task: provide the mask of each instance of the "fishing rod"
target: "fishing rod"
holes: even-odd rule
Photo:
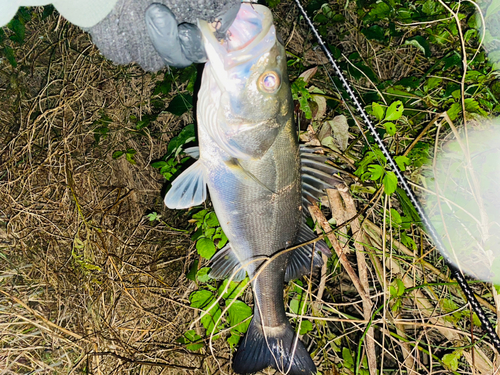
[[[472,290],[466,281],[462,272],[459,268],[454,265],[444,249],[444,246],[435,228],[428,218],[423,209],[404,176],[400,171],[396,163],[386,147],[354,92],[350,86],[319,33],[304,9],[299,0],[294,0],[300,11],[316,38],[321,48],[327,57],[337,76],[354,104],[355,108],[365,123],[378,146],[387,160],[399,183],[407,195],[414,206],[424,226],[435,245],[444,258],[451,271],[452,277],[456,279],[458,284],[461,288],[473,310],[477,315],[484,329],[491,340],[496,349],[500,354],[500,339],[492,325],[479,304]]]

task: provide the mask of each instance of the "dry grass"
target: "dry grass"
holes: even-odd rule
[[[175,340],[182,334],[197,312],[189,308],[188,295],[194,287],[182,277],[193,247],[188,235],[150,222],[145,215],[151,211],[161,212],[172,227],[186,224],[182,213],[167,213],[161,199],[162,178],[148,163],[166,154],[166,140],[192,120],[191,114],[178,118],[169,114],[162,115],[149,128],[154,135],[139,136],[129,117],[151,113],[149,99],[157,77],[145,73],[135,66],[118,67],[103,59],[86,34],[57,18],[30,22],[26,44],[17,50],[17,56],[24,56],[15,70],[3,62],[0,73],[1,118],[0,215],[1,295],[0,300],[0,373],[52,372],[57,373],[124,373],[144,367],[155,373],[177,374],[180,368],[198,369],[210,365],[209,356],[186,352]],[[93,131],[103,114],[112,119],[109,135],[96,146]],[[136,148],[136,166],[123,158],[116,160],[110,158],[113,150]]]
[[[54,17],[29,23],[26,43],[17,49],[19,68],[13,69],[4,62],[0,67],[0,372],[6,374],[37,373],[148,374],[230,374],[231,349],[223,340],[215,340],[215,357],[205,349],[194,354],[176,342],[200,312],[189,307],[188,295],[198,287],[184,276],[196,254],[188,234],[170,229],[187,227],[184,213],[165,210],[161,199],[162,179],[148,164],[165,154],[167,140],[193,119],[189,113],[180,118],[164,113],[149,128],[149,134],[139,135],[131,118],[151,113],[150,97],[158,76],[145,73],[136,66],[117,67],[104,59],[81,30]],[[455,347],[465,347],[463,364],[458,373],[493,374],[495,356],[487,343],[478,341],[478,329],[465,317],[454,318],[446,301],[453,300],[461,311],[468,308],[459,290],[441,270],[440,259],[428,244],[425,234],[415,227],[413,237],[420,250],[409,249],[391,237],[397,232],[384,220],[392,202],[365,195],[355,199],[346,191],[324,203],[333,208],[337,224],[348,221],[351,225],[338,233],[339,241],[331,238],[339,254],[346,254],[344,269],[336,264],[311,286],[313,302],[303,318],[313,320],[316,330],[304,338],[323,374],[337,374],[340,363],[344,374],[353,373],[342,350],[355,354],[363,333],[368,362],[390,373],[433,374],[446,372],[438,361]],[[395,79],[413,74],[423,68],[412,65],[415,55],[408,47],[387,51],[371,45],[357,33],[355,14],[347,9],[347,27],[353,27],[349,38],[342,41],[346,51],[360,51],[380,77]],[[295,30],[284,37],[289,49],[309,64],[323,64],[325,59],[313,50],[307,29],[294,21],[298,18],[288,3],[277,9],[278,22],[283,30]],[[482,284],[473,285],[488,313],[496,313],[489,286]],[[391,309],[396,301],[390,299],[389,289],[398,278],[409,291],[401,298],[401,309]],[[112,120],[108,136],[95,145],[94,130],[105,113]],[[112,151],[130,148],[137,150],[136,165],[111,157]],[[147,213],[159,212],[168,225],[147,220]],[[351,264],[355,282],[346,275],[345,266]],[[325,82],[318,79],[312,83],[325,88]],[[320,211],[316,219],[325,221]],[[362,215],[352,220],[358,210]]]

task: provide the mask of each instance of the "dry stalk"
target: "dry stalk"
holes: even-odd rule
[[[434,325],[437,330],[453,344],[460,346],[465,344],[462,332],[453,329],[454,327],[450,321],[446,320],[441,316],[434,315],[436,308],[429,300],[420,289],[417,288],[412,290],[413,300],[417,307],[419,312],[423,315],[422,320],[424,319]],[[390,257],[385,263],[388,270],[394,274],[399,275],[406,289],[413,289],[416,284],[415,280],[403,268],[400,263],[395,260],[394,257]],[[481,372],[481,374],[486,374],[491,373],[493,366],[487,355],[480,349],[476,347],[475,350],[476,356],[465,356],[471,366],[478,369],[488,369],[488,372]],[[364,240],[366,244],[371,244],[380,250],[382,249],[376,245],[380,243],[381,238],[367,237],[375,232],[366,232]],[[383,270],[379,268],[377,275],[382,274]],[[464,354],[470,352],[470,350],[464,350]]]

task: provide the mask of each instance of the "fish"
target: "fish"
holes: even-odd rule
[[[325,158],[310,148],[298,146],[298,133],[294,119],[294,107],[288,75],[285,49],[278,39],[271,11],[263,5],[243,4],[224,41],[218,40],[209,24],[200,20],[198,25],[202,33],[208,60],[204,68],[197,106],[197,119],[199,148],[187,152],[199,159],[175,180],[165,197],[165,204],[171,209],[182,209],[198,205],[205,201],[208,193],[221,226],[229,241],[227,245],[212,257],[210,276],[216,280],[232,276],[235,281],[243,280],[249,274],[254,298],[254,314],[247,332],[233,358],[233,370],[240,374],[249,374],[270,367],[291,375],[316,374],[315,364],[286,317],[283,291],[285,282],[302,277],[323,264],[321,253],[332,255],[324,240],[288,251],[285,250],[318,237],[305,222],[307,205],[326,190],[343,182],[335,175],[336,170],[325,163]]]

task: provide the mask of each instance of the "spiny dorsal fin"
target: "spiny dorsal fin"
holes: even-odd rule
[[[322,195],[324,195],[324,190],[329,188],[334,189],[339,185],[344,183],[338,176],[334,175],[340,171],[325,162],[329,159],[326,156],[316,153],[318,149],[301,145],[300,149],[303,198],[308,199],[307,197],[313,198],[313,200],[319,200]]]
[[[199,160],[191,166],[173,181],[171,188],[165,196],[164,202],[167,207],[171,209],[185,209],[202,203],[205,201],[207,194],[207,190],[203,162]]]

